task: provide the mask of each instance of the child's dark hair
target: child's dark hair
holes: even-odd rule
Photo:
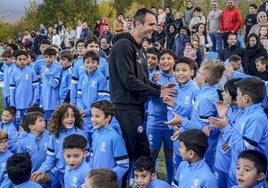
[[[84,151],[87,149],[87,140],[84,136],[77,134],[73,134],[68,136],[64,139],[63,145],[63,149],[71,149],[76,148],[80,149]]]
[[[176,65],[182,63],[183,63],[187,64],[190,68],[192,70],[197,70],[198,66],[196,62],[197,61],[195,61],[192,59],[187,57],[181,56],[180,56],[175,60],[174,71],[176,66]]]
[[[18,50],[19,48],[17,44],[13,43],[9,43],[5,46],[8,47],[12,48],[14,52]]]
[[[202,62],[200,67],[202,67],[205,75],[206,75],[207,79],[207,83],[210,85],[213,85],[218,83],[222,77],[223,73],[225,69],[225,67],[223,63],[217,60],[206,60]]]
[[[33,62],[36,60],[36,55],[33,50],[29,49],[27,49],[26,52],[28,55],[29,56],[30,56]]]
[[[239,56],[235,54],[231,55],[229,58],[229,62],[233,61],[236,62],[241,60],[243,59]]]
[[[26,153],[15,153],[17,154],[13,154],[9,159],[8,157],[6,168],[8,176],[12,183],[16,185],[21,184],[25,182],[29,181],[31,174],[32,162],[30,156]]]
[[[15,116],[16,112],[16,108],[13,106],[8,106],[4,108],[3,111],[5,110],[9,112],[12,116]]]
[[[151,53],[149,54],[153,54],[157,56],[158,56],[159,52],[157,49],[152,47],[153,48],[149,48],[146,50],[146,54]]]
[[[0,129],[0,140],[3,140],[8,139],[8,134],[2,129]]]
[[[89,44],[94,42],[95,43],[99,45],[100,47],[100,39],[97,37],[93,35],[88,36],[85,40],[85,43],[84,44],[86,48],[87,48],[87,47]]]
[[[27,57],[28,59],[28,53],[27,55],[26,51],[22,50],[17,50],[13,53],[15,54],[13,55],[16,60],[18,58],[16,57],[23,55]]]
[[[268,58],[266,57],[262,56],[258,58],[255,60],[255,63],[260,62],[262,65],[265,64],[267,69],[268,65]]]
[[[92,51],[87,51],[83,56],[83,61],[84,63],[87,58],[91,58],[93,60],[97,61],[99,65],[99,61],[100,59],[99,54],[98,54],[94,51],[90,50]]]
[[[36,112],[36,111],[41,113],[44,114],[45,114],[44,109],[40,107],[36,106],[32,106],[28,108],[26,112],[27,113],[32,112]]]
[[[266,174],[267,168],[267,157],[266,159],[265,155],[258,151],[254,150],[246,150],[244,151],[243,151],[239,154],[238,159],[242,158],[245,159],[252,161],[257,170],[257,174],[261,173],[262,171],[265,175]]]
[[[74,61],[73,60],[73,55],[71,51],[69,50],[64,50],[60,51],[60,59],[66,58],[64,59],[66,59],[70,62]]]
[[[56,56],[57,52],[54,48],[50,47],[46,48],[43,55],[52,55]]]
[[[153,161],[150,157],[146,156],[141,156],[143,157],[139,157],[136,161],[134,167],[134,171],[136,171],[140,172],[145,171],[145,170],[150,172],[151,174],[155,172],[155,166]]]
[[[175,61],[177,58],[177,56],[173,50],[167,49],[165,49],[161,51],[160,52],[158,55],[158,60],[160,60],[161,56],[165,54],[167,54],[171,55],[174,59]]]
[[[87,181],[90,180],[90,187],[93,188],[116,188],[119,186],[118,183],[117,177],[115,173],[111,170],[107,169],[103,169],[102,168],[98,169],[94,169],[89,172],[87,177]]]
[[[55,134],[57,138],[59,135],[60,131],[64,129],[65,128],[62,124],[62,120],[64,116],[64,115],[68,110],[70,108],[73,110],[75,118],[75,121],[74,126],[75,126],[80,129],[83,129],[83,120],[77,108],[74,106],[68,103],[62,103],[55,109],[50,119],[48,125],[49,123],[49,130],[51,134]]]
[[[1,55],[2,58],[12,58],[13,56],[12,52],[8,50],[4,50]]]
[[[236,82],[242,79],[243,78],[233,78],[235,79],[231,79],[226,82],[224,86],[224,90],[227,91],[228,91],[229,95],[230,94],[232,102],[235,102],[236,101],[237,91],[237,87],[235,83]]]
[[[107,115],[111,115],[112,118],[114,114],[114,107],[112,103],[110,101],[106,100],[99,100],[101,101],[97,101],[91,104],[91,109],[94,108],[96,108],[102,110],[105,116],[105,118],[109,116]]]
[[[196,155],[202,159],[203,158],[206,151],[208,147],[208,139],[207,137],[202,130],[198,129],[189,129],[191,130],[187,130],[181,133],[179,137],[180,141],[183,142],[186,147],[187,150],[193,150],[196,154]]]
[[[235,83],[237,87],[240,91],[242,95],[248,95],[251,99],[254,105],[255,104],[262,102],[262,101],[266,95],[266,88],[264,83],[260,78],[256,77],[248,77],[250,78],[245,78],[240,80]]]
[[[34,125],[38,117],[39,117],[43,118],[44,116],[45,115],[40,112],[36,111],[35,112],[31,112],[25,113],[25,114],[20,125],[22,126],[23,130],[27,131],[25,132],[30,132],[30,128],[29,125]]]
[[[83,43],[84,45],[84,40],[85,39],[81,38],[77,40],[75,46],[77,49],[77,45],[80,43]]]
[[[41,44],[51,45],[51,42],[47,39],[43,39],[42,41],[41,39]]]

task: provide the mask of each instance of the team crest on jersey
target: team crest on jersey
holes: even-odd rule
[[[106,143],[104,142],[102,142],[100,150],[104,152],[106,151]]]
[[[90,85],[92,87],[96,87],[96,81],[93,80]]]
[[[190,102],[190,96],[186,96],[185,99],[184,103],[187,104],[191,103]]]
[[[1,171],[5,171],[6,169],[6,162],[3,162],[1,165]]]
[[[25,76],[25,80],[29,80],[29,74],[26,74]]]
[[[46,151],[48,147],[48,144],[46,143],[45,142],[43,146],[45,147],[43,149]]]
[[[72,184],[71,182],[72,187],[77,187],[77,183],[78,179],[75,175],[72,179]]]
[[[139,127],[138,125],[137,131],[138,133],[142,133],[144,130],[143,126],[141,124]]]
[[[245,123],[242,123],[239,130],[240,134],[243,134],[244,126],[245,128]]]
[[[198,179],[194,179],[193,184],[191,187],[191,188],[195,188],[198,187],[199,181]]]

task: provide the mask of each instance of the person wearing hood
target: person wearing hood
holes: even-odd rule
[[[141,42],[145,39],[150,39],[157,23],[156,18],[153,12],[145,8],[142,8],[137,11],[134,17],[134,28],[129,32],[116,35],[113,40],[113,46],[110,53],[109,60],[110,86],[110,92],[111,100],[114,105],[115,111],[115,117],[119,122],[126,145],[130,161],[135,160],[142,156],[149,156],[150,154],[149,145],[144,125],[145,119],[145,114],[144,105],[149,95],[150,96],[159,97],[163,98],[165,96],[175,96],[176,92],[173,88],[174,84],[167,84],[163,86],[157,85],[149,81],[146,54]]]
[[[260,28],[263,24],[264,25],[268,26],[268,21],[267,16],[265,12],[262,11],[258,13],[257,16],[257,24],[254,24],[251,28],[248,34],[248,38],[249,36],[249,35],[253,33],[257,34],[258,37],[259,35]]]
[[[242,63],[243,65],[244,72],[253,76],[257,76],[258,74],[258,70],[257,72],[255,61],[256,59],[262,56],[267,58],[267,52],[260,41],[260,40],[257,34],[253,33],[248,36],[247,46],[246,46],[244,55]]]

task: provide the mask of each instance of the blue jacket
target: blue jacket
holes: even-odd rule
[[[46,70],[42,70],[41,79],[41,105],[43,106],[44,110],[54,110],[58,105],[60,101],[59,96],[59,88],[62,71],[61,67],[60,66],[57,62],[53,62]]]
[[[192,164],[187,161],[185,161],[181,162],[178,169],[177,174],[175,177],[175,181],[173,182],[178,182],[178,186],[182,188],[188,188],[192,187],[199,188],[214,188],[218,187],[217,183],[216,178],[206,163],[204,159],[203,159],[198,162]]]
[[[229,173],[229,179],[230,185],[235,185],[236,183],[235,173],[236,169],[236,165],[238,160],[238,156],[242,151],[250,149],[253,150],[257,150],[264,154],[267,158],[268,156],[268,122],[267,117],[262,108],[259,104],[255,104],[242,109],[239,111],[237,117],[233,126],[229,125],[222,129],[221,130],[223,138],[228,144],[231,148],[231,165]]]
[[[11,151],[13,151],[12,148],[18,137],[18,133],[17,128],[16,128],[13,120],[9,122],[4,124],[4,123],[1,122],[0,124],[0,128],[4,130],[8,135],[8,149]]]
[[[6,171],[6,163],[8,158],[13,155],[8,149],[7,151],[3,153],[4,152],[0,152],[0,185],[1,187],[3,180],[4,182]]]
[[[88,173],[90,169],[88,163],[87,163],[83,160],[79,166],[74,169],[70,169],[67,165],[65,169],[64,180],[65,188],[80,188],[84,183]]]
[[[176,54],[176,55],[181,56],[183,56],[183,52],[187,43],[191,43],[191,39],[190,36],[182,34],[181,32],[180,34],[178,34],[175,38],[174,44],[172,50],[174,50]]]
[[[8,65],[4,64],[3,65],[0,71],[0,81],[4,81],[2,89],[3,93],[4,98],[5,97],[9,97],[10,95],[10,78],[13,71],[16,66],[15,63],[12,63]]]
[[[90,169],[102,168],[106,168],[111,170],[115,172],[118,178],[119,182],[122,182],[122,179],[124,175],[127,171],[129,167],[129,160],[124,141],[122,137],[111,127],[107,126],[102,128],[95,130],[92,137],[93,141],[92,146],[92,158],[90,161],[89,166],[90,164]]]
[[[153,179],[150,183],[147,188],[171,188],[171,184],[170,186],[167,182],[157,179]]]
[[[50,135],[46,132],[45,132],[41,134],[39,139],[37,139],[35,134],[29,133],[25,134],[25,137],[21,138],[23,139],[18,139],[16,143],[14,145],[14,149],[16,152],[17,153],[28,153],[31,158],[32,162],[32,172],[34,172],[40,168],[41,164],[45,161],[47,153],[47,149]]]
[[[54,135],[50,135],[48,144],[47,155],[45,161],[44,161],[39,169],[40,170],[44,172],[48,172],[50,170],[54,167],[55,167],[62,173],[64,173],[66,164],[62,153],[63,149],[63,145],[64,139],[68,136],[72,134],[78,134],[83,136],[86,138],[84,131],[75,126],[69,129],[65,128],[59,132],[59,137],[57,137]]]
[[[148,113],[147,124],[147,128],[168,129],[168,126],[163,122],[167,121],[167,105],[163,103],[161,98],[157,97],[150,97],[150,99],[148,105]],[[171,75],[167,75],[160,70],[161,77],[157,82],[157,84],[162,86],[168,83],[176,83],[175,78],[174,72],[173,71]]]
[[[71,66],[67,68],[62,70],[62,73],[59,89],[60,103],[64,102],[68,93],[69,91],[70,93],[71,85],[72,72],[73,68]]]
[[[35,71],[27,66],[21,68],[18,67],[14,68],[10,81],[10,105],[16,107],[16,109],[27,109],[30,105],[34,104],[38,104],[39,98],[40,98],[39,93],[39,89],[40,89],[38,80]]]

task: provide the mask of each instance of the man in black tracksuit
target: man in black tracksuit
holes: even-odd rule
[[[148,78],[148,73],[146,55],[144,50],[141,44],[144,39],[148,38],[150,39],[157,23],[154,13],[147,9],[143,8],[143,9],[138,10],[134,18],[134,29],[129,32],[131,33],[125,33],[117,35],[113,40],[113,46],[110,54],[109,61],[110,87],[111,99],[115,107],[115,116],[119,123],[125,140],[128,153],[130,160],[135,160],[142,156],[149,156],[149,146],[144,126],[144,104],[148,96],[154,96],[163,97],[167,95],[172,96],[176,93],[171,84],[165,87],[158,86],[150,82]]]

